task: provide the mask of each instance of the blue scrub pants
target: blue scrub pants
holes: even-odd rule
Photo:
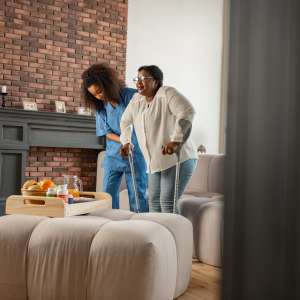
[[[122,171],[104,167],[103,191],[109,193],[112,197],[112,209],[119,209],[119,190],[123,174],[124,174],[128,191],[130,210],[133,211],[137,211],[133,186],[131,173],[129,167]],[[139,199],[139,204],[140,212],[148,212],[149,210],[148,202],[147,197],[147,180],[148,180],[145,168],[141,166],[137,163],[134,163],[135,168],[136,186]]]

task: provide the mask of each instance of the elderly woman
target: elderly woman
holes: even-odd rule
[[[116,72],[112,68],[105,64],[95,64],[83,72],[82,77],[82,89],[85,100],[95,106],[96,110],[96,132],[97,136],[106,136],[106,151],[103,165],[104,169],[103,190],[112,195],[112,204],[113,208],[119,208],[119,190],[121,179],[124,173],[128,190],[130,208],[133,212],[137,210],[130,169],[128,160],[122,158],[119,153],[121,148],[120,139],[120,121],[122,114],[136,92],[136,90],[125,87],[124,82],[119,79]],[[140,211],[144,212],[148,211],[148,203],[146,197],[147,181],[146,164],[137,141],[135,133],[133,133],[132,140],[134,147],[133,153],[137,191]]]
[[[163,72],[156,66],[152,65],[150,66],[143,66],[138,69],[138,76],[134,79],[138,92],[133,98],[127,107],[121,119],[121,141],[123,145],[121,152],[122,155],[127,155],[132,146],[132,125],[134,127],[138,140],[140,146],[148,167],[149,176],[148,186],[150,211],[157,212],[173,212],[176,167],[178,155],[180,151],[180,167],[178,191],[178,198],[181,196],[196,166],[197,154],[196,148],[192,142],[188,137],[195,112],[190,102],[174,88],[163,86]]]

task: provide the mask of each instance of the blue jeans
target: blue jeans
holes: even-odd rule
[[[170,168],[163,171],[154,173],[149,175],[149,203],[151,212],[161,212],[172,213],[173,211],[175,185],[176,165]],[[191,177],[196,166],[197,160],[195,159],[190,159],[185,161],[180,164],[178,194],[179,199],[183,193],[186,186]]]
[[[131,172],[128,170],[124,171],[120,171],[104,168],[103,187],[103,191],[109,193],[112,197],[112,208],[119,209],[119,191],[121,180],[124,173],[128,191],[130,210],[133,211],[137,211],[133,186],[132,183],[132,179]],[[135,164],[136,185],[139,201],[140,212],[148,212],[149,210],[147,198],[147,175],[144,169],[139,171],[138,164]]]

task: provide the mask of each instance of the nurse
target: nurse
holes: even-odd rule
[[[119,79],[117,73],[109,66],[101,63],[93,65],[83,72],[82,77],[82,89],[83,95],[86,101],[96,108],[96,132],[97,136],[106,136],[106,148],[105,157],[103,163],[104,172],[103,185],[103,191],[109,193],[112,197],[112,206],[115,210],[119,208],[119,189],[122,177],[124,174],[128,191],[130,211],[137,211],[130,167],[128,160],[121,157],[119,153],[121,148],[120,137],[120,120],[125,109],[131,100],[137,90],[125,87],[125,83]],[[132,140],[133,148],[133,156],[135,171],[135,175],[140,211],[146,213],[149,209],[146,195],[147,185],[146,164],[137,141],[136,135],[134,131]]]

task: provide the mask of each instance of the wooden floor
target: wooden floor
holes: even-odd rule
[[[191,280],[188,289],[185,294],[175,300],[220,300],[221,276],[221,269],[217,268],[194,261],[193,263]]]

